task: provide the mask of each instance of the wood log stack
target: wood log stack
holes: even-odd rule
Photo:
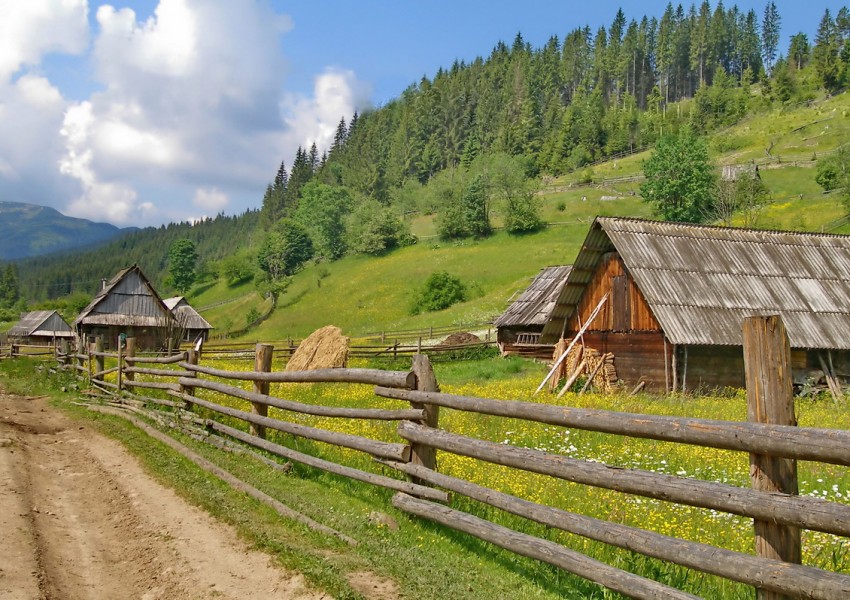
[[[554,391],[562,379],[566,378],[564,389],[569,388],[580,377],[585,377],[587,381],[580,393],[584,392],[592,386],[597,390],[603,392],[610,392],[618,380],[613,353],[602,354],[598,350],[584,346],[578,345],[573,348],[562,363],[561,367],[551,379],[550,388]],[[561,345],[562,340],[556,345],[555,354],[556,361],[567,344]]]

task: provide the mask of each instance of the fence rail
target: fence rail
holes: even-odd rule
[[[135,409],[157,420],[173,418],[175,423],[198,423],[221,444],[242,444],[362,482],[395,490],[394,507],[477,537],[525,556],[536,558],[635,598],[695,598],[686,592],[600,562],[558,544],[465,513],[449,506],[449,491],[543,525],[754,587],[760,599],[793,597],[836,600],[850,597],[850,576],[800,564],[800,528],[850,538],[850,505],[797,494],[796,459],[850,467],[850,431],[799,427],[783,412],[790,402],[791,384],[784,366],[791,359],[784,328],[779,317],[752,317],[745,321],[744,336],[750,422],[733,422],[573,408],[530,402],[500,400],[441,393],[427,357],[415,355],[410,371],[386,371],[375,369],[327,369],[299,372],[271,371],[271,346],[257,344],[254,371],[233,371],[197,364],[198,356],[190,351],[155,361],[168,367],[134,367],[140,357],[115,355],[118,369],[94,369],[91,362],[112,356],[70,354],[59,358],[67,365],[86,373],[119,403],[136,403]],[[594,487],[752,518],[757,556],[666,535],[652,530],[586,516],[512,495],[440,472],[435,459],[436,450]],[[643,438],[740,452],[752,465],[752,488],[615,466],[521,446],[462,435],[440,427],[440,407],[482,415],[580,429],[612,435]],[[312,384],[322,383],[373,385],[375,400],[400,402],[398,408],[333,407],[307,404],[269,394],[270,383]],[[405,481],[288,448],[267,439],[267,429],[359,452],[410,478]],[[295,423],[298,414],[349,420],[398,421],[396,442]],[[127,387],[161,390],[173,400],[126,394]],[[246,411],[216,402],[214,393],[249,403]],[[244,424],[250,432],[234,427],[230,418]],[[88,369],[72,363],[86,356]],[[97,380],[118,374],[118,383]],[[253,392],[231,382],[252,383]],[[285,411],[268,417],[268,406]]]

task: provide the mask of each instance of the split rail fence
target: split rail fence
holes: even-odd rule
[[[273,346],[257,344],[253,370],[230,371],[199,364],[199,354],[193,350],[166,357],[136,357],[131,339],[123,353],[105,353],[93,347],[88,353],[62,355],[62,359],[119,403],[130,404],[148,416],[175,415],[221,445],[240,443],[292,461],[395,491],[392,504],[400,510],[466,533],[516,553],[544,561],[633,598],[696,598],[691,594],[601,562],[559,544],[499,525],[451,507],[449,493],[458,494],[534,522],[753,587],[759,599],[789,598],[850,599],[850,575],[801,565],[801,528],[850,538],[850,505],[797,494],[796,461],[803,460],[850,467],[850,431],[797,427],[794,421],[789,345],[780,317],[751,317],[744,322],[744,346],[749,416],[747,423],[581,409],[530,402],[497,400],[441,393],[428,357],[414,355],[410,372],[339,368],[299,372],[271,371]],[[754,524],[755,555],[672,537],[654,531],[590,517],[520,498],[439,472],[436,460],[437,450],[581,484],[751,518]],[[514,445],[460,435],[440,427],[440,408],[625,436],[737,451],[749,456],[752,488],[607,465]],[[375,398],[399,400],[398,408],[386,409],[310,405],[269,395],[270,383],[300,383],[330,382],[374,385]],[[269,441],[265,432],[271,429],[293,436],[359,451],[399,473],[398,477],[346,466]],[[284,416],[302,414],[345,419],[397,421],[398,442],[390,442],[303,425]],[[211,401],[208,390],[247,402],[243,411]],[[151,390],[163,391],[168,399],[145,396]],[[117,361],[113,368],[105,368],[104,359]],[[278,409],[273,418],[268,415],[269,406]],[[238,386],[249,381],[251,389]]]

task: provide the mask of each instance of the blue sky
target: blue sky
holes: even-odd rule
[[[488,53],[499,40],[510,43],[519,31],[535,48],[580,26],[608,26],[621,5],[628,19],[661,15],[667,2],[656,1],[638,3],[543,1],[392,1],[130,0],[107,3],[94,0],[0,0],[3,19],[0,23],[0,199],[52,206],[69,215],[126,226],[154,225],[258,208],[264,191],[282,159],[290,163],[298,145],[327,145],[340,118],[397,97],[407,86],[460,58],[468,61]],[[776,1],[782,18],[781,52],[786,50],[788,37],[801,30],[812,40],[825,8],[837,13],[841,2],[804,2]],[[737,7],[763,15],[765,2],[740,1]]]

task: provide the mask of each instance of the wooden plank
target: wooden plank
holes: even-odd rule
[[[635,527],[607,521],[539,504],[409,463],[381,462],[437,486],[527,519],[574,534],[735,581],[762,588],[791,593],[803,597],[824,600],[843,600],[850,596],[850,576],[810,567],[794,565],[673,537]]]
[[[191,385],[197,388],[207,389],[256,403],[263,403],[269,406],[297,413],[319,416],[352,419],[397,420],[410,420],[419,421],[425,418],[424,410],[414,409],[380,409],[336,407],[317,405],[311,405],[267,395],[263,395],[222,383],[200,379],[186,379],[180,378],[177,383],[187,386]]]
[[[747,385],[748,417],[752,422],[796,426],[793,397],[790,346],[783,321],[779,315],[759,317],[749,317],[744,320],[743,329],[744,360]],[[778,523],[768,518],[754,521],[756,553],[760,556],[802,565],[801,550],[801,535],[799,527]],[[797,465],[794,459],[777,458],[757,453],[750,453],[750,471],[753,489],[762,491],[798,495]],[[762,600],[784,600],[790,596],[762,589],[757,591],[757,599]]]
[[[423,392],[436,392],[440,391],[430,360],[424,355],[417,355],[413,357],[412,370],[416,377],[416,390]],[[436,469],[436,450],[429,445],[417,444],[411,444],[411,461],[430,469]],[[424,411],[424,418],[418,422],[424,427],[437,428],[439,419],[439,406],[434,404],[415,402],[411,402],[411,408]]]
[[[449,502],[449,497],[447,493],[433,488],[356,469],[305,454],[251,435],[247,433],[212,420],[205,420],[204,425],[208,428],[286,459],[338,475],[359,481],[397,491],[402,491],[417,496],[441,502]]]
[[[850,537],[850,506],[814,498],[764,492],[730,485],[639,470],[613,467],[604,464],[580,460],[532,449],[516,447],[477,439],[423,427],[405,420],[398,425],[399,436],[413,443],[429,444],[438,449],[492,463],[550,476],[586,485],[764,520]]]
[[[262,373],[269,373],[271,370],[274,347],[267,344],[257,343],[255,351],[255,371]],[[267,396],[270,389],[270,383],[267,381],[261,381],[255,380],[253,383],[255,394],[260,395]],[[252,412],[263,417],[268,416],[268,404],[257,402],[251,402]],[[265,440],[266,434],[265,428],[260,424],[254,423],[250,423],[251,434]]]
[[[391,501],[396,508],[469,534],[521,555],[542,561],[597,583],[631,598],[646,599],[699,600],[698,597],[611,566],[555,543],[524,534],[448,507],[412,497],[398,492]]]
[[[268,373],[262,372],[222,370],[198,365],[192,365],[181,361],[180,366],[188,370],[226,379],[235,379],[247,381],[259,381],[283,383],[287,382],[300,383],[361,383],[395,388],[410,389],[415,389],[416,383],[416,376],[411,372],[398,372],[375,369],[330,368],[307,371],[277,371]]]
[[[403,400],[437,404],[444,407],[476,413],[520,419],[590,431],[747,452],[757,453],[850,466],[850,430],[819,428],[804,428],[779,425],[666,416],[558,406],[548,404],[483,398],[442,393],[428,393],[377,387],[375,392],[378,396]]]
[[[386,458],[407,462],[410,457],[410,446],[405,444],[382,442],[359,436],[330,431],[318,428],[282,421],[219,405],[197,397],[193,402],[198,405],[216,412],[242,420],[293,435],[365,452],[378,457]]]

